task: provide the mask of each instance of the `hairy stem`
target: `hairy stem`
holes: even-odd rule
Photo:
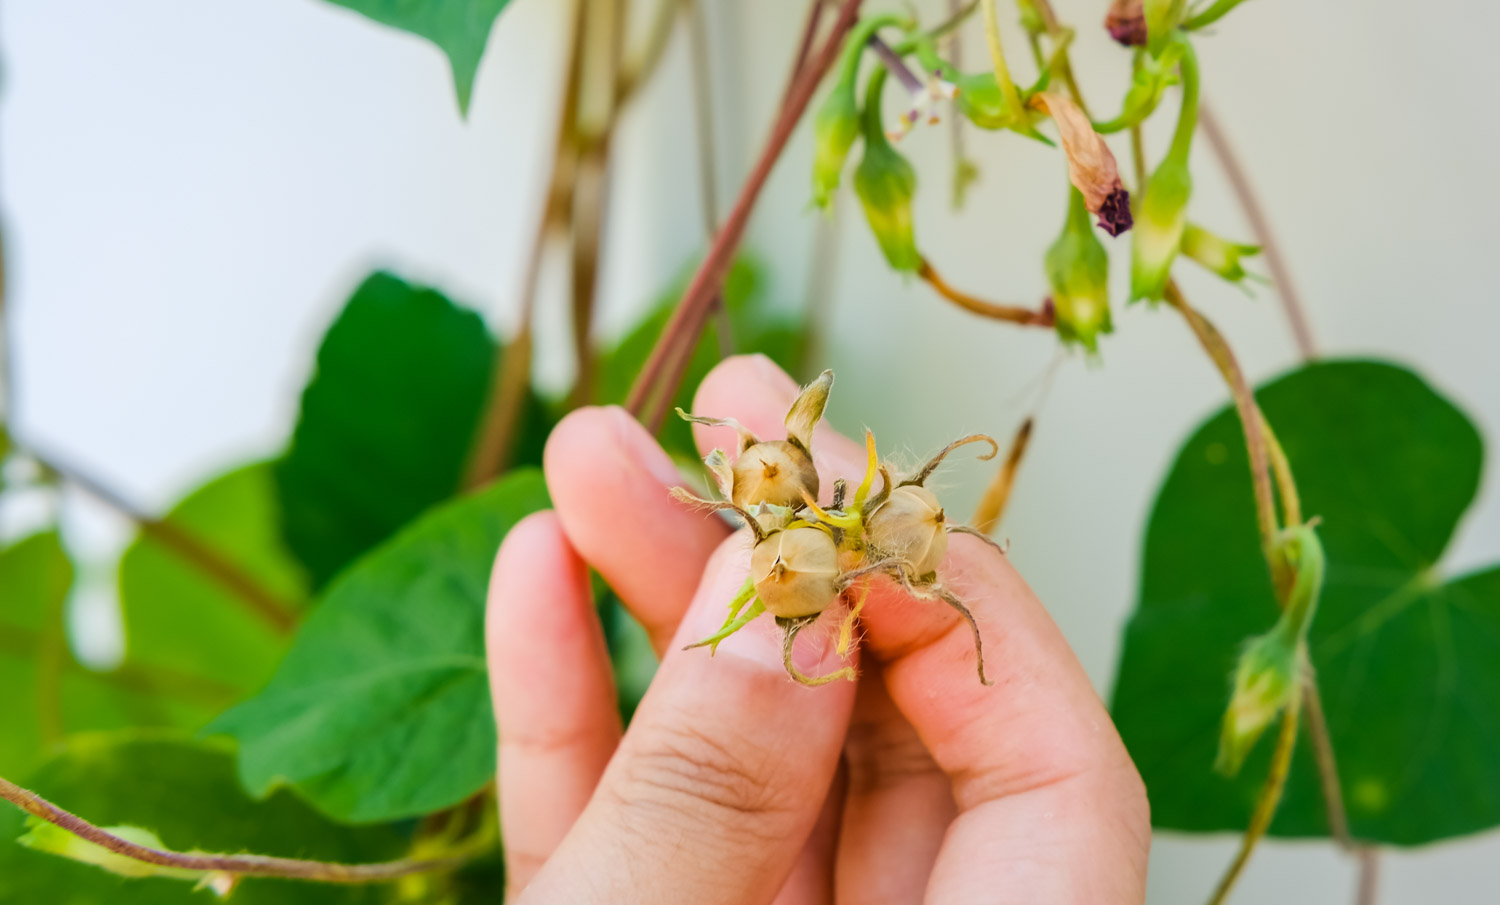
[[[1005,100],[1007,110],[1017,115],[1022,108],[1018,91],[1011,77],[1005,57],[999,29],[999,23],[996,0],[981,0],[981,10],[983,15],[984,31],[997,84]]]
[[[1168,280],[1165,296],[1167,302],[1181,313],[1197,339],[1217,367],[1229,388],[1243,428],[1250,464],[1259,530],[1264,553],[1270,561],[1277,525],[1268,456],[1261,414],[1250,387],[1230,347],[1214,326],[1189,304],[1174,281]]]
[[[960,291],[947,282],[935,269],[927,259],[923,257],[917,271],[917,276],[944,298],[971,312],[985,317],[1028,326],[1051,327],[1054,323],[1054,314],[1050,308],[1032,309],[1022,306],[990,302]]]
[[[36,460],[41,467],[103,502],[136,524],[141,533],[159,542],[225,589],[278,634],[289,634],[296,625],[298,607],[267,587],[236,564],[186,530],[167,519],[150,516],[128,503],[121,495],[98,480],[48,454],[44,454],[31,447],[17,443],[17,447]]]
[[[1238,852],[1209,901],[1209,905],[1221,905],[1226,899],[1258,843],[1270,825],[1283,793],[1297,739],[1301,696],[1293,696],[1283,717],[1276,747],[1273,752],[1269,773],[1254,807],[1250,823],[1243,838]]]
[[[1317,358],[1317,351],[1303,303],[1292,279],[1289,267],[1258,197],[1233,147],[1208,104],[1200,104],[1199,121],[1206,142],[1217,158],[1270,269],[1275,292],[1281,303],[1300,356],[1305,361]]]
[[[839,54],[843,39],[855,22],[862,0],[844,0],[829,34],[818,53],[801,66],[762,151],[735,204],[684,293],[628,397],[627,408],[647,423],[659,422],[674,397],[686,364],[669,380],[659,381],[667,361],[675,350],[686,349],[689,353],[696,345],[714,297],[720,293],[730,265],[762,189],[821,80]]]
[[[409,875],[456,867],[490,847],[494,840],[487,835],[471,840],[468,846],[455,846],[453,853],[442,858],[406,859],[378,863],[346,864],[247,854],[193,854],[168,851],[137,844],[121,838],[57,806],[33,792],[0,777],[0,796],[26,812],[119,855],[146,863],[185,870],[210,872],[238,876],[276,877],[339,884],[361,884],[387,881]]]
[[[1356,847],[1350,835],[1347,816],[1338,775],[1336,759],[1315,673],[1308,661],[1303,667],[1303,686],[1302,693],[1305,708],[1306,726],[1319,776],[1330,834],[1339,846],[1347,852],[1354,852]]]

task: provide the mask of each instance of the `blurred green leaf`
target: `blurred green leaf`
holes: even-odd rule
[[[488,392],[492,368],[499,363],[494,344],[478,314],[455,305],[436,291],[412,286],[391,275],[376,272],[358,288],[324,338],[317,357],[317,373],[304,391],[300,416],[289,450],[275,468],[286,542],[310,572],[315,588],[324,586],[339,570],[427,509],[458,492],[472,437]],[[538,402],[531,400],[513,461],[520,465],[538,462],[547,429]]]
[[[125,665],[162,676],[174,686],[191,686],[200,692],[205,706],[188,726],[194,729],[227,705],[264,685],[291,640],[271,627],[243,601],[180,554],[149,535],[140,534],[125,552],[119,566],[119,585],[125,637]],[[275,485],[269,464],[259,462],[218,476],[190,493],[165,516],[289,604],[303,605],[307,592],[305,574],[281,542]]]
[[[795,371],[801,351],[802,329],[795,316],[773,309],[763,289],[763,267],[750,258],[736,258],[725,281],[724,300],[729,315],[734,348],[738,351],[752,351],[764,354],[788,371]],[[652,308],[650,313],[601,358],[595,399],[606,404],[623,403],[635,379],[643,367],[680,298],[688,280],[686,273],[669,288]],[[674,404],[690,411],[693,394],[704,376],[722,359],[716,318],[711,317],[686,371]],[[689,425],[674,416],[668,416],[659,438],[669,454],[698,459]]]
[[[291,783],[323,812],[341,821],[372,822],[420,815],[461,801],[492,779],[495,763],[495,732],[487,685],[483,637],[485,593],[492,560],[507,530],[524,516],[549,505],[544,482],[538,470],[518,471],[487,489],[439,507],[360,560],[336,580],[307,619],[272,681],[260,695],[229,710],[204,731],[234,735],[240,743],[240,775],[247,789],[258,796],[282,782]]]
[[[1320,608],[1309,639],[1339,766],[1352,833],[1364,841],[1409,845],[1475,832],[1500,821],[1500,680],[1500,568],[1447,581],[1436,565],[1479,485],[1482,440],[1464,414],[1407,370],[1374,361],[1343,361],[1310,365],[1268,385],[1257,394],[1295,470],[1306,516],[1319,516],[1329,567]],[[1243,830],[1273,747],[1263,741],[1235,780],[1211,771],[1235,658],[1242,641],[1272,625],[1278,613],[1258,543],[1246,455],[1236,415],[1226,407],[1200,428],[1182,449],[1158,497],[1147,532],[1140,603],[1128,627],[1113,703],[1115,718],[1148,787],[1157,827],[1200,832]],[[1283,836],[1325,836],[1327,827],[1312,757],[1304,734],[1272,833]]]
[[[332,3],[358,12],[377,22],[394,27],[429,40],[446,54],[451,66],[460,112],[467,114],[474,81],[494,21],[509,4],[510,0],[327,0]]]
[[[26,537],[0,552],[0,703],[0,775],[13,777],[25,774],[39,762],[50,740],[42,728],[49,723],[57,733],[130,726],[176,724],[192,709],[175,698],[163,697],[134,670],[124,669],[109,673],[97,672],[76,663],[61,634],[61,620],[75,572],[57,534],[49,531]]]
[[[231,746],[186,739],[165,731],[134,731],[78,735],[63,751],[26,779],[27,787],[97,825],[128,825],[150,828],[172,849],[254,853],[343,862],[381,861],[401,857],[407,844],[401,835],[386,827],[352,828],[330,823],[288,792],[279,792],[260,802],[251,801],[237,784]],[[0,905],[167,905],[218,901],[209,890],[194,890],[192,883],[162,878],[130,879],[13,843],[24,832],[25,814],[0,802]],[[246,879],[237,888],[231,900],[242,905],[316,903],[375,903],[387,898],[381,886],[338,887],[269,879]]]

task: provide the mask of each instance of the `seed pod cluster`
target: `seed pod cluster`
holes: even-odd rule
[[[784,663],[791,678],[809,686],[857,677],[851,666],[820,676],[805,675],[793,664],[792,651],[796,635],[842,601],[848,604],[842,619],[837,653],[846,656],[852,644],[856,622],[872,581],[883,575],[900,584],[913,598],[944,601],[965,619],[973,632],[980,681],[986,685],[980,630],[969,608],[940,582],[940,572],[951,532],[970,533],[989,541],[980,531],[949,523],[937,495],[923,485],[947,455],[965,443],[989,443],[989,459],[999,451],[994,439],[978,434],[956,439],[908,477],[898,481],[877,453],[873,435],[866,433],[867,464],[864,476],[851,495],[846,479],[836,481],[832,504],[825,508],[816,501],[820,485],[813,457],[812,434],[824,412],[834,375],[827,370],[801,392],[786,416],[786,439],[763,440],[735,420],[679,413],[684,419],[705,425],[730,427],[738,433],[737,454],[732,462],[724,450],[714,449],[704,460],[724,499],[701,499],[679,488],[672,493],[682,501],[707,508],[735,510],[755,537],[749,578],[729,606],[729,614],[718,632],[689,647],[714,646],[761,614],[769,612],[782,630]]]

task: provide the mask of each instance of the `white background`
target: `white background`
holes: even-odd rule
[[[432,47],[315,0],[33,0],[0,6],[0,207],[6,222],[18,373],[17,432],[69,456],[150,508],[162,507],[217,469],[280,449],[318,337],[348,292],[373,265],[389,265],[477,307],[502,331],[511,321],[552,134],[566,6],[556,0],[517,0],[496,26],[467,123],[457,117],[446,63]],[[1200,44],[1207,96],[1236,143],[1284,243],[1325,355],[1378,355],[1414,365],[1494,437],[1500,425],[1494,348],[1500,317],[1493,289],[1497,250],[1494,98],[1500,11],[1494,4],[1252,0]],[[1097,368],[1071,357],[1059,367],[1005,525],[1013,556],[1060,621],[1101,691],[1106,691],[1136,583],[1142,524],[1170,456],[1189,431],[1226,393],[1179,320],[1140,306],[1120,313]],[[848,197],[833,291],[834,333],[825,360],[840,376],[831,418],[847,430],[868,423],[888,446],[922,452],[965,430],[1008,434],[1033,404],[1056,345],[1044,335],[974,320],[888,272]],[[925,186],[916,211],[922,244],[955,282],[987,296],[1035,301],[1046,291],[1039,258],[1061,223],[1064,195],[1060,157],[1012,136],[969,133],[984,174],[962,215],[949,211],[946,126],[907,139]],[[605,333],[624,325],[701,245],[687,58],[679,33],[661,70],[621,124],[602,278]],[[804,7],[801,0],[709,1],[722,198],[729,199],[754,157],[779,94]],[[805,212],[809,139],[800,133],[761,201],[748,245],[770,264],[774,294],[789,307],[804,298],[815,218]],[[1500,838],[1493,835],[1385,857],[1383,902],[1482,901],[1494,883]],[[1272,844],[1256,855],[1237,902],[1350,902],[1353,866],[1322,844]],[[1254,300],[1192,273],[1185,288],[1228,334],[1255,380],[1295,365],[1295,351],[1273,295]],[[1152,902],[1201,902],[1233,850],[1233,840],[1159,837],[1153,854]],[[1129,60],[1102,32],[1103,0],[1059,0],[1059,15],[1080,28],[1074,56],[1086,92],[1103,111],[1119,103]],[[108,624],[110,560],[126,537],[125,527],[80,499],[68,501],[71,537],[97,563],[75,605],[88,625]],[[1500,552],[1500,492],[1487,480],[1444,565],[1454,571],[1494,562]],[[1197,142],[1194,218],[1233,236],[1247,233],[1211,155]],[[542,377],[554,387],[567,381],[561,266],[544,279]],[[950,472],[955,509],[975,500],[987,473],[973,465]],[[971,28],[967,68],[984,68],[983,44]],[[109,657],[110,632],[91,632],[88,653]],[[1114,243],[1116,284],[1123,285],[1126,239]],[[3,527],[13,535],[30,516],[13,508]],[[945,7],[919,4],[929,22]]]

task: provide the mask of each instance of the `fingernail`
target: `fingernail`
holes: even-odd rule
[[[609,406],[603,410],[608,413],[619,447],[630,461],[666,487],[683,486],[683,477],[672,460],[643,426],[620,406]]]

